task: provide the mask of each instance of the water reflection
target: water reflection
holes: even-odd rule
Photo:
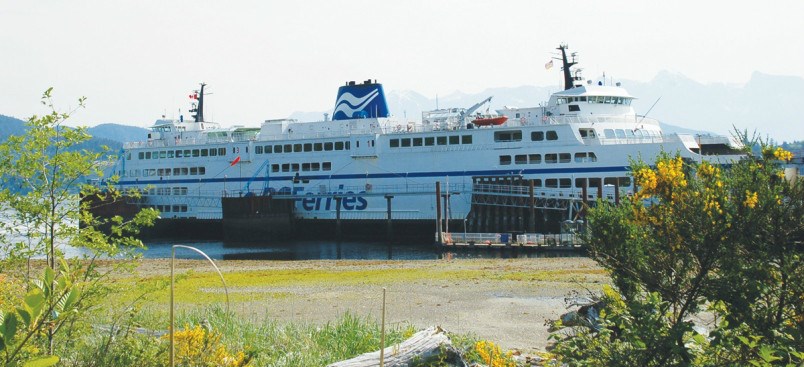
[[[578,251],[550,251],[516,248],[471,248],[455,250],[443,250],[431,244],[374,242],[299,241],[267,244],[259,243],[234,243],[218,241],[201,242],[197,241],[156,241],[145,244],[149,247],[143,252],[144,258],[170,258],[172,245],[183,245],[196,247],[214,259],[233,260],[280,260],[284,261],[329,259],[362,260],[421,260],[479,258],[505,258],[568,257],[584,256]],[[177,258],[192,259],[200,259],[199,255],[189,252],[180,251],[176,253]]]

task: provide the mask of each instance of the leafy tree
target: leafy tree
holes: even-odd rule
[[[610,273],[616,290],[609,290],[603,296],[606,306],[602,313],[601,330],[583,330],[576,337],[558,341],[556,350],[570,365],[629,365],[652,366],[690,365],[795,365],[802,362],[804,339],[804,268],[802,262],[804,231],[804,182],[785,179],[780,163],[791,159],[790,152],[759,142],[761,155],[748,157],[727,167],[685,161],[679,156],[661,155],[652,167],[642,162],[632,162],[632,174],[638,187],[634,196],[618,206],[603,201],[589,213],[589,231],[587,241],[591,256]],[[715,317],[708,333],[694,326],[692,320],[705,311]]]
[[[18,187],[11,187],[4,183],[0,195],[0,210],[3,214],[0,243],[0,269],[6,276],[27,286],[16,299],[18,306],[0,311],[0,361],[11,367],[23,361],[39,358],[35,365],[48,365],[59,360],[55,355],[56,346],[68,349],[96,302],[108,292],[109,274],[131,266],[130,262],[122,261],[103,267],[98,266],[98,259],[112,257],[131,260],[142,244],[136,237],[139,227],[152,224],[157,212],[145,209],[126,221],[122,217],[99,218],[92,215],[91,206],[98,200],[81,200],[80,197],[120,198],[122,194],[113,187],[114,179],[102,187],[87,184],[88,178],[101,176],[113,158],[102,159],[104,154],[77,148],[90,138],[85,128],[65,128],[61,125],[71,114],[57,112],[51,98],[52,87],[43,94],[42,102],[50,112],[42,117],[35,116],[27,121],[27,133],[22,136],[10,136],[0,147],[0,177],[6,177]],[[66,259],[62,249],[67,245],[83,249],[83,256]],[[42,266],[36,262],[37,257],[46,259],[42,278],[31,274]],[[59,333],[67,334],[63,339],[56,341]],[[78,106],[83,108],[85,99],[81,97]]]

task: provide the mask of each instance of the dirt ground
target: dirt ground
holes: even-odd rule
[[[233,305],[234,310],[245,317],[263,317],[283,322],[296,322],[327,323],[347,312],[381,320],[382,288],[386,288],[386,319],[389,324],[411,324],[418,328],[437,325],[451,332],[474,334],[478,337],[496,342],[506,349],[545,350],[549,333],[544,321],[555,319],[566,311],[564,299],[573,290],[585,294],[589,290],[596,291],[610,279],[591,259],[580,257],[560,258],[441,260],[411,261],[355,261],[333,260],[307,261],[219,261],[218,265],[224,273],[273,270],[321,271],[326,270],[387,271],[389,278],[380,282],[334,282],[285,282],[275,285],[260,285],[247,289],[240,287],[229,292],[241,292],[291,295],[241,302]],[[169,275],[169,260],[144,260],[139,269],[140,276]],[[177,261],[178,272],[206,267],[198,261]],[[482,274],[469,279],[434,277],[431,274],[452,274],[456,273]],[[400,271],[405,271],[406,276],[394,277]],[[415,276],[420,269],[423,276]]]

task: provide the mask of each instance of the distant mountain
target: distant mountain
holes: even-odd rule
[[[24,125],[24,121],[11,117],[3,115],[0,115],[0,140],[5,140],[8,136],[13,135],[19,135],[24,133],[25,129]]]
[[[145,140],[148,130],[144,128],[119,124],[105,123],[106,124],[101,124],[88,128],[87,132],[95,138],[99,138],[112,140],[122,142],[140,141]]]
[[[91,151],[101,151],[103,146],[109,147],[111,153],[115,153],[120,150],[126,141],[141,140],[148,130],[142,128],[116,124],[102,124],[86,129],[92,138],[76,147],[76,149],[87,149]],[[11,135],[21,135],[26,133],[25,121],[12,117],[0,115],[0,141],[4,141]]]
[[[703,84],[694,81],[682,75],[668,72],[660,72],[652,81],[644,83],[629,81],[622,81],[630,93],[640,98],[634,105],[637,110],[643,113],[659,100],[649,115],[662,121],[689,128],[713,131],[726,136],[732,131],[734,126],[741,130],[748,129],[749,133],[755,131],[763,135],[775,138],[779,144],[784,141],[804,140],[804,116],[799,109],[801,101],[804,101],[804,78],[789,76],[776,76],[755,72],[745,85]]]

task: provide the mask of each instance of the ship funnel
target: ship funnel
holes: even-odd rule
[[[332,121],[362,118],[381,118],[388,117],[388,108],[382,85],[367,79],[363,84],[358,84],[352,81],[347,83],[339,88],[335,106],[332,117]]]

